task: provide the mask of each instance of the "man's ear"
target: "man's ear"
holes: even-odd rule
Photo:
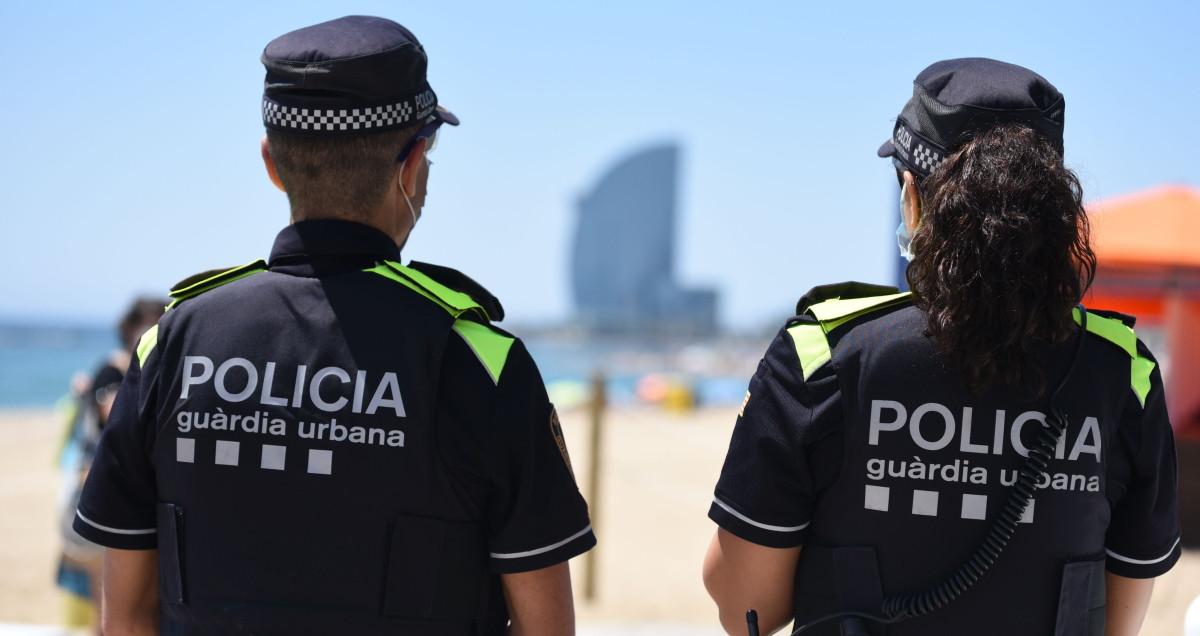
[[[286,191],[279,177],[274,160],[270,153],[267,136],[264,135],[261,142],[261,155],[270,180],[280,191],[286,192]]]
[[[901,203],[903,220],[910,235],[914,233],[919,225],[921,214],[921,203],[916,179],[912,172],[905,170],[903,176],[902,199]]]
[[[427,138],[422,138],[416,142],[400,167],[399,183],[405,195],[410,198],[416,195],[417,178],[420,166],[425,159],[425,150],[427,142]]]

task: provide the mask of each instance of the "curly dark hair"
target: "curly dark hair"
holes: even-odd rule
[[[1006,386],[1020,384],[1032,371],[1038,387],[1044,388],[1043,372],[1033,364],[1032,346],[1035,341],[1064,342],[1075,329],[1071,312],[1093,282],[1096,266],[1080,183],[1048,141],[1029,127],[1018,124],[1003,124],[979,133],[951,153],[944,163],[920,183],[921,219],[911,242],[915,256],[905,272],[917,306],[928,314],[928,330],[941,352],[965,373],[968,390],[980,391],[996,382]]]

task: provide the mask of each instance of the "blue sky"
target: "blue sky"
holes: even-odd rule
[[[1195,46],[1200,10],[1195,2],[1056,2],[950,3],[665,2],[610,0],[603,2],[222,2],[188,3],[0,2],[0,58],[5,61],[0,140],[0,317],[92,321],[113,319],[134,294],[161,291],[190,273],[264,257],[287,216],[286,198],[268,183],[259,158],[262,49],[270,39],[295,28],[352,13],[384,15],[410,26],[430,52],[430,83],[464,124],[443,134],[434,158],[429,202],[403,257],[458,267],[501,297],[513,323],[551,323],[571,318],[567,248],[575,225],[575,203],[622,155],[654,143],[676,141],[683,147],[677,272],[685,284],[720,287],[722,322],[733,327],[757,327],[785,316],[797,297],[814,284],[850,279],[886,282],[892,278],[895,181],[888,163],[875,157],[920,70],[937,59],[980,55],[1024,65],[1049,78],[1067,97],[1066,160],[1081,176],[1089,201],[1172,182],[1200,185],[1200,74]]]

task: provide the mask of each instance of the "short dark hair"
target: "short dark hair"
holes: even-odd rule
[[[1034,365],[1033,346],[1036,341],[1063,342],[1076,330],[1070,310],[1080,302],[1095,276],[1096,258],[1090,244],[1090,231],[1079,182],[1050,141],[1027,125],[1010,123],[993,127],[963,144],[920,183],[921,219],[912,240],[914,257],[906,272],[916,305],[928,314],[929,331],[940,351],[965,373],[970,390],[982,390],[995,382],[1010,387],[1033,376],[1044,390],[1044,378]]]
[[[398,130],[346,137],[323,137],[294,135],[271,130],[267,131],[268,148],[290,202],[293,217],[298,219],[331,218],[361,219],[382,202],[395,172],[397,156],[418,129],[417,125]]]

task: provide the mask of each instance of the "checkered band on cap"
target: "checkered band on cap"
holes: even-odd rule
[[[923,173],[926,176],[938,168],[945,159],[945,156],[940,151],[933,149],[918,141],[916,149],[912,152],[912,161]]]
[[[432,113],[436,104],[430,90],[424,94],[398,103],[362,108],[321,109],[308,107],[286,106],[265,97],[263,101],[263,120],[266,127],[286,132],[311,133],[324,135],[346,133],[381,132],[425,119]],[[418,112],[415,106],[417,102],[430,104]]]
[[[923,178],[928,176],[944,162],[948,154],[946,150],[928,139],[912,127],[901,117],[896,123],[891,141],[891,149],[887,152],[906,166],[918,176]]]

